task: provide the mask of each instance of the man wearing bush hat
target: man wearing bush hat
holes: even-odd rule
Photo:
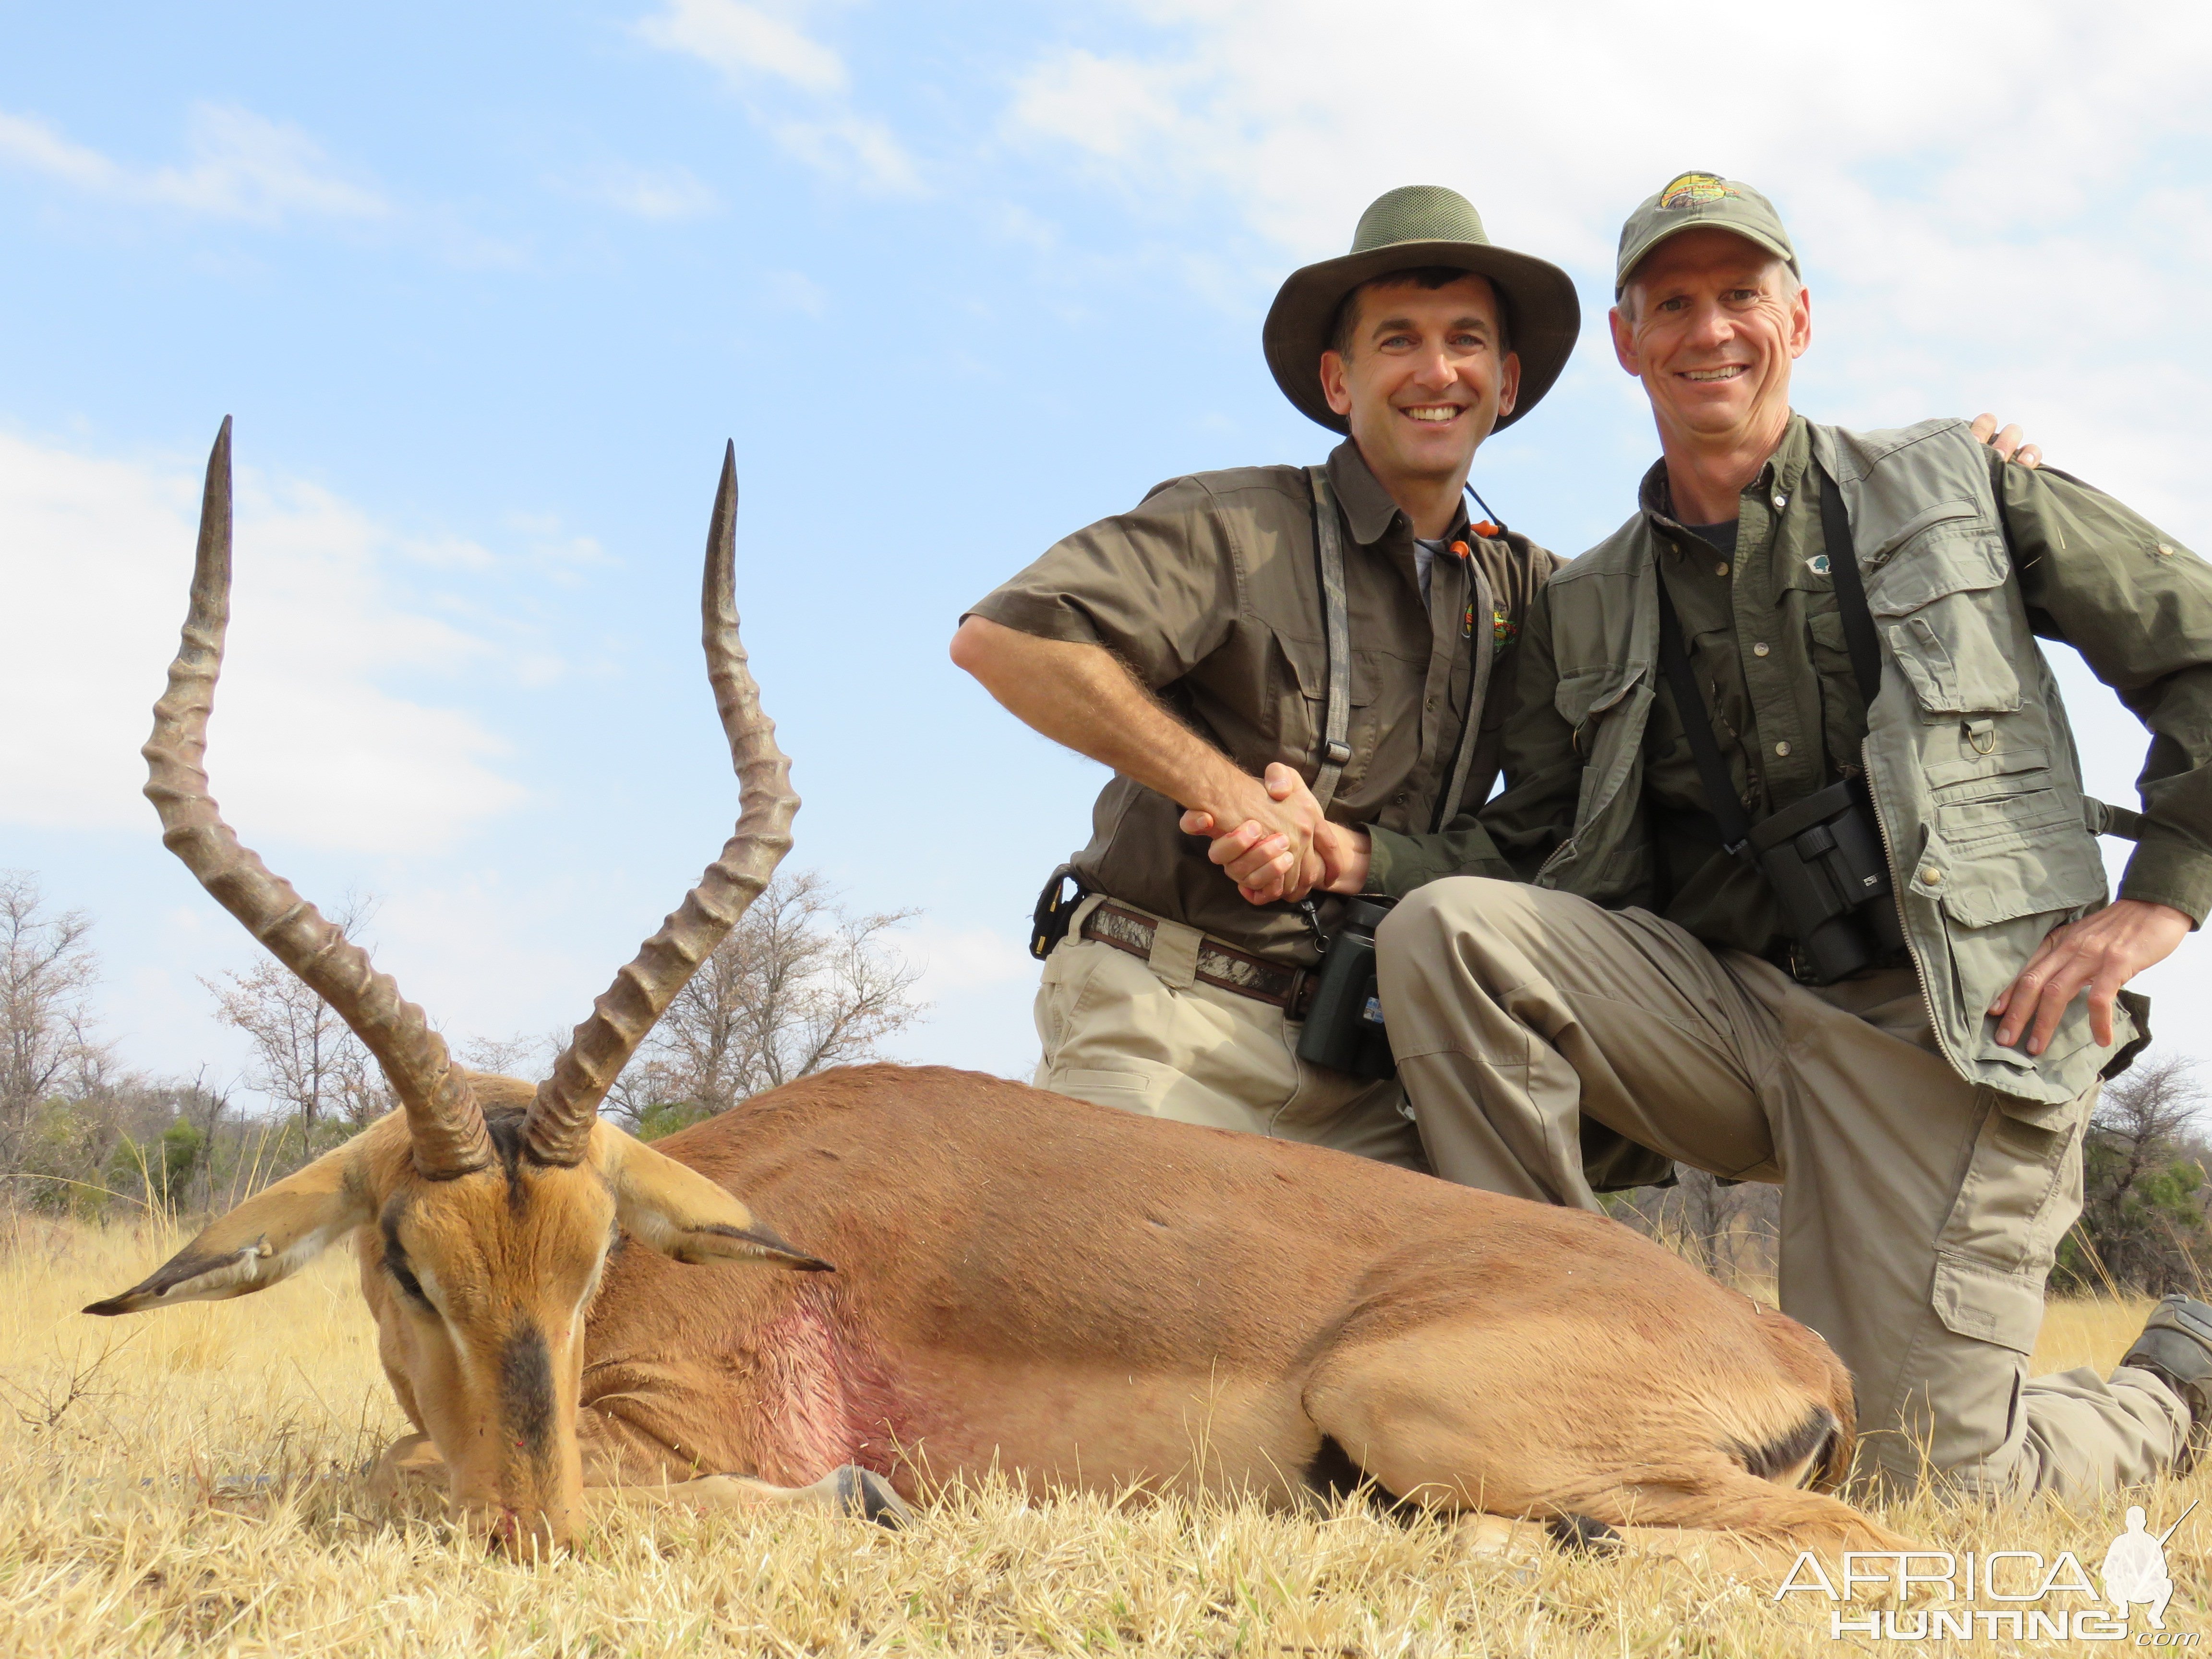
[[[1781,1183],[1781,1306],[1825,1335],[1855,1375],[1865,1473],[1901,1487],[1933,1474],[1972,1496],[2088,1495],[2191,1462],[2212,1419],[2212,1307],[2169,1297],[2118,1369],[2027,1377],[2055,1254],[2081,1205],[2081,1139],[2100,1086],[2140,1048],[2146,1005],[2120,988],[2170,953],[2212,908],[2212,568],[2116,501],[2061,473],[2006,465],[1957,420],[1864,434],[1812,423],[1790,409],[1790,365],[1811,343],[1811,314],[1793,244],[1770,202],[1741,181],[1692,172],[1643,203],[1622,230],[1611,330],[1619,362],[1644,385],[1662,443],[1634,515],[1609,539],[1553,575],[1529,614],[1504,764],[1512,785],[1462,837],[1378,837],[1376,882],[1407,896],[1378,932],[1381,1003],[1415,1114],[1454,1126],[1449,1177],[1544,1201],[1598,1207],[1579,1145],[1592,1122],[1715,1176]],[[2086,798],[2066,714],[2036,635],[2070,644],[2152,730],[2138,814]],[[2137,841],[2109,904],[2099,832]]]
[[[1476,448],[1491,432],[1524,416],[1552,386],[1576,342],[1580,313],[1571,281],[1555,265],[1492,244],[1473,205],[1452,191],[1417,185],[1389,191],[1360,216],[1350,253],[1296,270],[1282,286],[1262,330],[1267,363],[1292,405],[1345,439],[1320,467],[1259,466],[1182,477],[1154,487],[1136,507],[1067,537],[963,616],[952,656],[1023,721],[1115,770],[1096,805],[1092,842],[1072,860],[1076,899],[1042,906],[1032,949],[1046,959],[1036,1007],[1045,1086],[1101,1103],[1222,1127],[1285,1136],[1420,1167],[1425,1155],[1396,1085],[1314,1066],[1295,1054],[1320,936],[1337,902],[1304,903],[1322,868],[1317,845],[1355,825],[1407,832],[1443,827],[1488,795],[1497,771],[1498,675],[1511,659],[1529,599],[1556,561],[1525,537],[1468,515],[1461,496]],[[1203,833],[1231,825],[1268,843],[1232,881]]]

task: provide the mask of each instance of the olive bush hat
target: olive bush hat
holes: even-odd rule
[[[1295,270],[1279,290],[1263,327],[1263,349],[1278,385],[1294,406],[1320,424],[1343,434],[1349,422],[1329,408],[1320,386],[1318,368],[1340,304],[1360,284],[1392,273],[1431,266],[1455,267],[1487,278],[1504,301],[1510,345],[1522,362],[1517,406],[1497,422],[1499,429],[1524,416],[1547,392],[1568,360],[1579,331],[1580,311],[1575,288],[1566,272],[1547,262],[1492,244],[1473,205],[1457,192],[1440,186],[1409,185],[1378,198],[1359,217],[1350,253]]]

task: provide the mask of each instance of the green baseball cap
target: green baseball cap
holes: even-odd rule
[[[1659,244],[1686,229],[1711,227],[1735,233],[1784,261],[1802,282],[1797,255],[1778,213],[1765,195],[1749,185],[1709,172],[1690,171],[1678,175],[1632,213],[1621,232],[1616,269],[1615,298],[1619,297],[1635,267]]]
[[[1348,421],[1330,409],[1320,386],[1318,367],[1343,300],[1363,283],[1397,272],[1437,266],[1457,268],[1488,279],[1504,303],[1511,347],[1521,361],[1517,407],[1496,422],[1499,430],[1528,412],[1553,384],[1570,356],[1579,331],[1579,303],[1572,281],[1563,270],[1540,259],[1492,245],[1473,204],[1457,192],[1437,185],[1408,185],[1389,191],[1369,206],[1358,222],[1350,253],[1295,270],[1280,288],[1263,326],[1263,348],[1273,377],[1288,399],[1310,418],[1340,434],[1349,433]]]

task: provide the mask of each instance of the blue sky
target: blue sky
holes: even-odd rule
[[[1602,338],[1611,241],[1638,198],[1692,166],[1749,177],[1778,199],[1803,250],[1817,319],[1798,406],[1859,426],[1994,407],[2027,423],[2051,455],[2204,547],[2212,512],[2197,431],[2212,382],[2202,274],[2212,261],[2211,21],[2195,8],[1864,5],[1845,26],[1722,6],[1245,3],[906,6],[639,0],[521,7],[0,7],[0,552],[12,625],[0,680],[0,857],[97,919],[106,1026],[133,1064],[160,1072],[240,1061],[197,978],[246,961],[252,946],[161,849],[136,754],[180,617],[197,471],[222,415],[235,415],[242,496],[236,618],[210,758],[218,795],[247,840],[313,897],[374,891],[379,960],[459,1039],[570,1024],[727,834],[734,799],[696,651],[696,572],[722,441],[735,439],[743,486],[738,581],[748,646],[805,798],[796,854],[867,908],[920,908],[906,938],[935,1007],[899,1053],[1014,1073],[1034,1058],[1023,922],[1042,875],[1085,837],[1098,771],[1020,730],[945,659],[959,611],[1054,539],[1185,471],[1322,456],[1330,439],[1283,404],[1259,358],[1258,321],[1290,267],[1341,249],[1361,206],[1397,183],[1449,183],[1475,199],[1497,240],[1559,260],[1583,285],[1585,338],[1547,405],[1478,458],[1477,485],[1513,524],[1571,553],[1618,523],[1654,450],[1647,413]],[[2068,666],[2094,787],[2125,799],[2142,740],[2110,698]],[[2212,966],[2196,942],[2153,979],[2174,1042],[2212,1056],[2196,1016]]]

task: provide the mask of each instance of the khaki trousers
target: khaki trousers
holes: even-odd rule
[[[1879,973],[1816,991],[1750,955],[1711,948],[1644,910],[1609,912],[1576,896],[1513,883],[1462,878],[1435,882],[1401,902],[1377,933],[1380,986],[1395,1053],[1436,1174],[1490,1190],[1596,1210],[1578,1155],[1580,1113],[1679,1161],[1725,1177],[1781,1183],[1781,1307],[1824,1336],[1854,1374],[1863,1438],[1857,1474],[1893,1491],[1930,1479],[1982,1498],[2008,1499],[2048,1489],[2070,1498],[2144,1480],[2171,1465],[2189,1426],[2185,1407],[2148,1372],[2122,1367],[2107,1380],[2086,1369],[2027,1379],[2054,1251],[2081,1207],[2081,1139],[2095,1091],[2054,1112],[1966,1084],[1939,1055],[1912,971]]]
[[[1197,981],[1191,972],[1201,933],[1188,926],[1158,918],[1151,960],[1080,935],[1082,923],[1102,898],[1093,896],[1075,910],[1068,935],[1048,957],[1034,1009],[1044,1057],[1035,1079],[1038,1085],[1089,1102],[1185,1122],[1320,1145],[1417,1170],[1426,1170],[1419,1133],[1407,1115],[1398,1083],[1359,1079],[1299,1060],[1294,1051],[1301,1027],[1277,1006]]]

